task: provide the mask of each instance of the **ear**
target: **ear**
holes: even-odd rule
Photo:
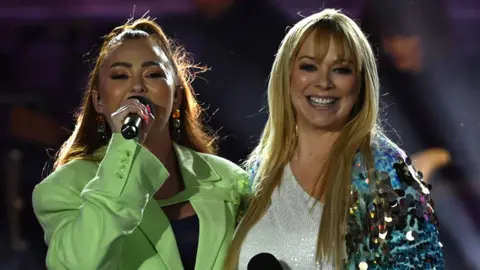
[[[184,95],[184,90],[183,86],[179,85],[178,84],[175,88],[173,104],[173,108],[175,109],[179,109],[183,101]]]
[[[100,96],[98,91],[96,90],[92,90],[92,101],[94,105],[94,107],[97,113],[102,114],[104,113],[104,108],[103,103]]]

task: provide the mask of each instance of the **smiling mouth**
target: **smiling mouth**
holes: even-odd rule
[[[336,103],[339,99],[335,97],[324,97],[312,96],[308,96],[307,99],[310,104],[316,107],[324,108],[326,107],[330,107],[336,104]]]

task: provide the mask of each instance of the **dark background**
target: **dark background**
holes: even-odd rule
[[[472,0],[453,1],[413,0],[316,1],[312,0],[215,0],[99,1],[9,0],[0,2],[0,124],[0,152],[2,159],[0,170],[0,269],[44,269],[45,246],[41,229],[31,210],[31,190],[49,171],[54,153],[73,128],[72,114],[79,104],[94,54],[102,36],[131,17],[140,18],[148,9],[150,16],[155,17],[167,34],[179,41],[193,54],[195,61],[211,67],[211,71],[195,81],[194,86],[207,111],[208,124],[221,131],[220,155],[236,162],[244,159],[256,142],[267,117],[264,109],[266,84],[276,50],[288,27],[301,18],[324,8],[340,8],[359,22],[376,48],[381,78],[384,125],[390,137],[410,153],[441,146],[451,152],[452,164],[437,172],[431,180],[447,263],[449,269],[480,269],[480,227],[480,156],[480,113],[477,107],[480,94],[480,2]],[[398,67],[383,44],[392,38],[413,36],[421,39],[422,66],[420,71],[413,73]],[[232,1],[228,9],[212,11],[224,1]],[[8,210],[17,205],[18,220]],[[203,4],[208,3],[211,8],[201,8]],[[408,50],[400,49],[400,55]]]

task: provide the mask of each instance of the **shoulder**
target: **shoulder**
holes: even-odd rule
[[[90,179],[91,180],[95,176],[98,165],[94,162],[86,160],[74,160],[58,168],[52,173],[46,177],[43,181],[36,185],[32,193],[32,204],[35,215],[40,216],[54,208],[64,207],[70,204],[77,205],[81,205],[82,202],[80,198],[82,191]]]
[[[224,183],[220,185],[225,185],[234,190],[239,196],[243,198],[248,195],[250,190],[249,185],[249,177],[245,170],[236,164],[224,158],[214,155],[201,153],[200,155],[205,159],[220,177]]]
[[[34,190],[34,194],[36,193],[49,192],[49,190],[55,190],[56,187],[61,188],[66,188],[72,191],[77,191],[79,194],[83,188],[88,182],[88,180],[92,179],[95,175],[98,168],[98,164],[92,161],[80,159],[70,161],[70,162],[58,168],[37,185]]]
[[[415,170],[411,159],[405,151],[384,135],[379,135],[374,138],[371,147],[371,151],[373,159],[373,168],[376,178],[385,180],[389,178],[392,188],[399,189],[403,186],[401,184],[406,174],[417,183],[422,183],[422,173]],[[369,187],[369,182],[367,174],[368,169],[365,155],[359,152],[355,157],[354,166],[352,173],[354,184],[358,189],[366,189],[371,190]]]
[[[402,160],[405,161],[407,157],[406,153],[396,144],[384,135],[379,135],[374,138],[371,146],[372,152],[374,158],[375,164],[376,169],[390,168],[394,164]]]
[[[247,173],[238,165],[231,161],[219,156],[215,155],[202,153],[198,153],[218,174],[222,176],[226,175],[230,175],[243,176],[247,177]]]
[[[379,178],[385,180],[390,179],[389,183],[393,189],[405,189],[407,188],[406,184],[423,193],[428,193],[428,190],[425,191],[426,183],[422,180],[423,176],[421,172],[416,170],[411,159],[404,150],[403,150],[397,145],[385,136],[382,135],[377,137],[372,145],[372,152],[374,159],[375,170]]]

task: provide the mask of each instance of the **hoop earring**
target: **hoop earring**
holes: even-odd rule
[[[181,123],[180,120],[180,111],[179,109],[175,109],[172,115],[173,121],[173,136],[175,141],[179,141],[181,133],[180,128]]]
[[[97,132],[101,135],[101,139],[102,143],[106,142],[107,135],[106,132],[106,125],[105,116],[101,114],[97,114],[96,121],[97,119]]]

